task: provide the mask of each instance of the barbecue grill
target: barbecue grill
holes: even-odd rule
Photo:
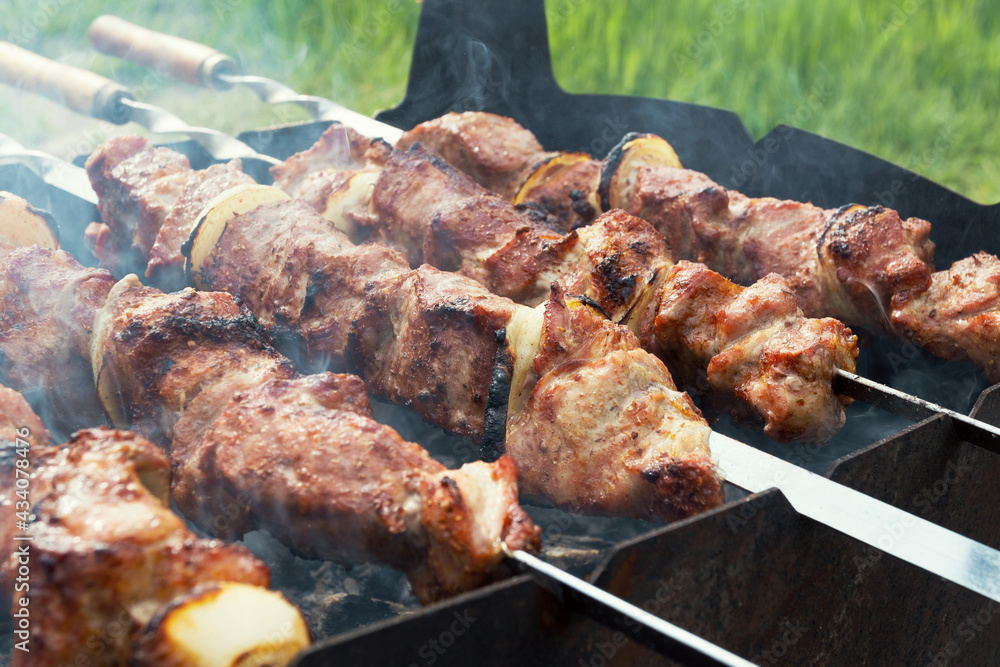
[[[1000,624],[994,622],[998,604],[802,517],[777,490],[746,496],[730,488],[728,505],[667,527],[628,521],[569,518],[550,509],[532,510],[566,556],[562,564],[616,595],[759,664],[922,663],[988,664],[1000,647]],[[920,176],[868,154],[794,128],[779,127],[755,144],[735,114],[690,104],[636,98],[566,94],[552,77],[543,5],[540,0],[464,2],[457,0],[424,0],[407,95],[400,105],[379,115],[378,119],[405,129],[451,110],[485,110],[512,116],[535,133],[547,149],[590,150],[609,128],[656,133],[670,139],[683,163],[749,195],[796,199],[831,208],[848,202],[875,203],[875,192],[893,192],[899,214],[932,220],[939,266],[981,250],[1000,254],[993,230],[1000,216],[997,206],[980,206]],[[608,628],[581,612],[582,601],[558,588],[555,593],[525,575],[429,607],[414,610],[412,599],[351,599],[349,606],[327,608],[323,627],[328,637],[298,659],[297,665],[348,664],[659,664],[663,658],[634,641],[635,627]],[[995,503],[998,456],[959,440],[947,416],[934,415],[916,424],[857,403],[849,413],[848,424],[827,448],[777,446],[758,435],[720,423],[719,430],[992,547],[1000,549]],[[970,366],[946,362],[885,340],[876,340],[860,357],[859,374],[908,391],[915,373],[930,374],[960,389],[952,401],[934,398],[964,412],[978,395],[971,416],[1000,425],[1000,386],[989,389]],[[63,247],[83,259],[82,226],[97,217],[91,201],[44,182],[23,157],[0,158],[0,187],[23,195],[64,222]],[[312,122],[246,132],[239,138],[261,153],[281,158],[308,147],[329,123]],[[472,451],[381,405],[380,414],[417,442],[435,439],[432,452],[461,459]],[[172,145],[201,168],[212,158],[192,141]],[[733,182],[745,160],[763,151],[768,159],[742,182]],[[885,541],[898,540],[906,525],[885,525]],[[484,61],[466,57],[472,48],[485,48],[492,56]],[[279,569],[304,566],[284,554]],[[398,589],[398,578],[378,584]]]

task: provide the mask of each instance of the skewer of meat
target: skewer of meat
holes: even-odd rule
[[[197,538],[168,507],[169,462],[161,450],[135,434],[103,429],[80,430],[62,447],[50,446],[46,429],[19,393],[0,385],[0,512],[0,580],[14,620],[13,666],[76,664],[83,658],[91,665],[198,665],[211,656],[212,664],[286,664],[310,639],[301,614],[279,594],[267,590],[270,575],[266,566],[242,547]],[[206,633],[228,641],[208,648],[203,641]],[[193,631],[193,618],[203,627]]]
[[[130,426],[169,451],[173,471],[172,498],[186,517],[209,534],[233,539],[262,526],[302,555],[325,558],[351,557],[381,562],[405,571],[419,599],[428,601],[467,590],[506,573],[504,542],[512,549],[538,549],[538,531],[517,503],[516,471],[507,457],[490,464],[477,462],[452,471],[431,459],[427,452],[373,419],[365,388],[358,377],[328,373],[296,377],[289,361],[272,349],[269,338],[250,313],[228,294],[187,291],[169,294],[142,286],[133,275],[115,283],[105,271],[100,271],[104,293],[95,312],[90,301],[79,306],[78,330],[37,337],[43,353],[82,336],[90,340],[88,357],[70,356],[67,361],[92,366],[99,398],[117,426]],[[66,284],[75,286],[94,274],[63,252],[34,246],[15,250],[0,261],[0,299],[16,298],[27,276],[61,272]],[[77,291],[34,292],[29,305],[6,319],[4,334],[51,311],[55,302],[75,299]],[[39,365],[66,357],[39,354]]]
[[[518,464],[522,491],[575,511],[669,519],[692,514],[722,501],[721,481],[708,453],[709,428],[688,396],[678,391],[662,362],[644,352],[628,329],[613,324],[580,301],[558,293],[534,310],[494,295],[472,280],[424,266],[412,271],[399,253],[377,245],[355,246],[327,220],[275,188],[256,187],[231,192],[208,207],[187,251],[197,286],[225,290],[239,297],[279,339],[294,339],[311,359],[338,367],[357,367],[374,393],[411,407],[429,421],[482,444],[491,459],[506,450]],[[156,159],[156,149],[139,148],[122,161],[117,138],[97,149],[87,163],[99,195],[107,187],[106,180],[127,174],[140,189],[143,160]],[[130,220],[107,218],[113,234],[131,234]],[[130,160],[129,169],[116,166]]]
[[[369,238],[405,253],[412,267],[423,262],[472,277],[494,292],[532,306],[545,297],[554,282],[567,293],[584,295],[612,320],[626,324],[639,338],[644,348],[663,358],[682,387],[696,389],[715,410],[726,409],[741,422],[763,422],[766,434],[777,440],[824,441],[844,423],[843,407],[850,401],[831,390],[835,368],[854,370],[855,337],[837,321],[803,318],[782,279],[772,275],[745,290],[702,266],[688,262],[674,263],[662,238],[647,223],[619,211],[606,214],[590,225],[566,234],[486,191],[433,154],[416,149],[406,152],[390,151],[383,143],[370,142],[349,130],[333,126],[312,147],[272,169],[278,186],[310,203],[358,241]]]
[[[1000,338],[1000,260],[983,252],[955,263],[949,270],[935,272],[929,222],[916,218],[901,219],[895,211],[881,206],[852,205],[827,210],[804,203],[766,198],[750,198],[721,186],[701,173],[683,169],[675,156],[649,146],[661,143],[646,136],[627,136],[600,165],[581,156],[545,153],[532,134],[512,120],[490,114],[450,114],[417,127],[402,138],[400,147],[419,141],[436,149],[480,182],[522,202],[535,201],[567,225],[579,225],[588,216],[572,217],[572,203],[582,198],[601,203],[594,210],[621,208],[648,221],[666,238],[675,256],[701,262],[737,282],[748,284],[772,272],[784,276],[806,316],[833,316],[849,324],[909,340],[948,360],[971,360],[991,382],[1000,381],[997,342]],[[571,164],[578,178],[573,182],[546,165],[550,162]],[[505,151],[502,162],[491,156]]]

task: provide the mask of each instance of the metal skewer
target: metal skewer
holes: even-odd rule
[[[158,134],[177,134],[186,136],[198,143],[216,160],[225,161],[236,158],[261,163],[262,168],[253,168],[254,174],[266,180],[266,169],[280,161],[259,153],[246,144],[233,137],[213,129],[192,126],[164,109],[138,101],[129,89],[111,80],[92,72],[53,61],[9,43],[0,41],[0,81],[27,91],[36,93],[57,101],[78,112],[118,124],[133,121]]]
[[[93,20],[89,30],[90,41],[99,51],[160,71],[165,71],[175,78],[194,84],[222,90],[238,85],[250,89],[263,101],[269,104],[294,104],[303,108],[316,120],[338,121],[372,137],[379,137],[394,145],[402,135],[402,130],[367,117],[328,99],[298,93],[284,84],[269,78],[241,74],[238,64],[227,55],[207,46],[188,40],[152,31],[111,15],[106,15]]]
[[[772,456],[714,431],[710,438],[710,447],[731,483],[751,492],[758,492],[774,487],[782,491],[798,512],[843,533],[996,601],[1000,601],[1000,552],[901,510]],[[997,428],[853,374],[841,373],[841,381],[860,394],[861,388],[870,393],[870,402],[879,401],[886,405],[909,406],[900,412],[921,418],[934,414],[946,414],[964,428],[983,433],[975,438],[987,442],[995,437]],[[538,565],[532,559],[518,556],[515,560],[526,566]],[[546,577],[545,568],[532,568],[536,575]]]

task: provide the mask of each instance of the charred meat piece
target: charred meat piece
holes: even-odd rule
[[[231,217],[226,222],[226,233],[220,236],[208,261],[199,268],[200,274],[215,289],[227,291],[240,298],[282,345],[294,340],[303,343],[305,356],[318,364],[342,370],[348,367],[347,350],[353,322],[363,315],[367,287],[370,282],[398,275],[409,270],[405,261],[397,252],[375,245],[355,246],[329,222],[301,202],[287,201],[262,205],[243,215]]]
[[[726,410],[744,422],[763,422],[769,435],[780,440],[825,440],[843,424],[845,402],[834,394],[830,382],[837,367],[853,370],[857,341],[845,327],[804,320],[792,301],[789,315],[797,324],[779,332],[770,321],[750,320],[742,335],[713,337],[712,354],[706,355],[706,348],[684,350],[686,344],[696,344],[696,337],[680,335],[661,344],[660,337],[677,334],[675,327],[663,326],[658,335],[654,326],[667,274],[673,263],[663,237],[646,222],[620,211],[608,212],[589,225],[566,234],[542,226],[507,201],[487,192],[427,150],[415,147],[405,153],[393,152],[384,163],[372,189],[369,221],[375,241],[406,251],[411,263],[422,261],[474,278],[493,292],[532,306],[545,302],[554,283],[566,293],[586,296],[608,319],[630,326],[646,350],[659,354],[681,374],[683,385],[710,396],[713,410]],[[766,367],[776,359],[764,353],[763,343],[773,338],[772,345],[786,344],[791,331],[806,336],[801,345],[811,348],[818,333],[823,344],[844,354],[800,356],[796,365],[783,364],[780,371]],[[742,342],[747,345],[725,358],[726,369],[738,358],[741,378],[752,373],[759,386],[754,392],[743,391],[743,382],[708,370],[713,357]],[[708,314],[723,306],[704,290],[680,290],[681,297],[692,300],[683,307]],[[823,401],[787,400],[785,410],[775,410],[775,394],[788,398],[789,388],[808,385],[823,396]],[[766,383],[776,383],[770,391],[763,391]],[[716,274],[718,284],[729,282]]]
[[[535,163],[543,158],[543,149],[533,134],[510,118],[482,112],[451,113],[423,123],[404,134],[395,147],[402,152],[419,143],[425,145],[485,188],[511,200]]]
[[[507,450],[518,463],[524,493],[545,497],[576,511],[664,520],[681,519],[722,503],[722,486],[708,449],[709,428],[688,395],[678,391],[662,362],[640,349],[638,340],[627,328],[613,325],[579,301],[565,302],[555,297],[539,309],[543,321],[537,352],[523,380],[516,380],[508,424]]]
[[[700,173],[669,167],[639,167],[630,187],[611,194],[613,203],[648,221],[662,233],[678,257],[701,262],[744,285],[773,272],[785,276],[807,316],[833,316],[848,323],[876,330],[886,329],[886,312],[892,296],[899,291],[927,289],[933,269],[933,245],[929,240],[930,224],[915,218],[901,220],[896,212],[880,207],[852,206],[826,211],[809,204],[765,198],[751,199],[721,187]]]
[[[243,173],[239,159],[226,164],[214,165],[204,170],[194,172],[175,203],[170,209],[158,231],[154,243],[148,253],[148,263],[145,274],[154,285],[166,291],[182,289],[187,283],[184,273],[184,258],[181,252],[182,246],[192,232],[194,223],[202,209],[216,196],[236,185],[254,182],[252,178]]]
[[[207,433],[201,447],[211,450],[215,476],[231,496],[245,498],[257,521],[298,552],[310,557],[374,559],[405,571],[421,601],[435,600],[476,587],[503,573],[501,543],[513,549],[540,549],[539,532],[517,503],[517,480],[514,465],[507,457],[493,463],[473,462],[457,470],[447,470],[418,445],[403,441],[395,431],[374,421],[364,385],[356,376],[326,374],[271,381],[237,395]]]
[[[517,478],[510,461],[472,465],[456,471],[445,470],[420,447],[402,440],[393,430],[374,422],[363,383],[356,377],[327,374],[294,378],[290,363],[271,348],[268,336],[247,310],[226,293],[185,291],[168,295],[142,285],[132,276],[116,284],[99,316],[93,351],[104,402],[122,401],[117,417],[155,435],[171,451],[173,499],[184,515],[210,534],[234,538],[255,527],[264,527],[297,551],[312,557],[352,556],[381,562],[406,570],[418,595],[425,602],[466,590],[504,574],[501,543],[507,539],[512,548],[538,549],[538,531],[517,504]]]
[[[748,407],[746,418],[765,420],[765,433],[776,440],[824,441],[844,424],[844,409],[851,401],[832,392],[833,371],[837,368],[854,369],[857,352],[856,339],[838,320],[803,318],[784,279],[774,273],[744,289],[699,264],[681,261],[667,272],[658,301],[660,305],[654,322],[656,338],[668,357],[676,360],[680,382],[687,384],[702,382],[707,363],[709,385],[722,395],[708,394],[707,400],[727,400],[733,394]]]
[[[170,149],[153,147],[144,138],[133,136],[114,137],[101,144],[88,158],[86,166],[93,187],[99,198],[99,208],[105,228],[93,228],[95,251],[103,266],[121,275],[128,272],[141,273],[162,224],[194,174],[186,157]]]
[[[970,360],[980,368],[990,382],[1000,382],[1000,359],[997,352],[997,343],[1000,339],[1000,258],[981,252],[953,264],[949,270],[933,273],[929,290],[900,292],[893,298],[891,316],[893,325],[906,336],[940,357],[955,360]]]
[[[52,420],[53,426],[68,433],[80,427],[105,423],[104,415],[92,389],[94,382],[90,359],[90,343],[95,314],[103,305],[114,281],[109,271],[82,266],[66,252],[32,246],[15,250],[0,261],[0,379],[12,388],[29,394]]]
[[[249,311],[226,293],[188,290],[167,294],[153,288],[142,286],[133,275],[115,284],[96,319],[92,358],[102,402],[117,426],[129,425],[155,442],[164,444],[170,441],[177,419],[201,391],[220,382],[232,383],[236,377],[252,385],[270,377],[288,377],[292,374],[291,364],[270,346],[271,339]]]

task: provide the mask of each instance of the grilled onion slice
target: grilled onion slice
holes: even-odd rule
[[[586,153],[564,152],[550,155],[537,164],[520,186],[513,200],[514,205],[534,203],[559,220],[565,229],[571,229],[588,224],[601,212],[598,191],[601,178],[601,165]]]
[[[634,186],[634,176],[638,168],[645,166],[665,166],[681,168],[681,162],[671,145],[665,139],[653,134],[629,133],[609,153],[603,162],[599,192],[601,204],[606,211],[616,208],[622,208],[626,205],[629,190]]]
[[[275,187],[256,184],[244,184],[226,190],[208,203],[202,211],[190,236],[183,246],[182,251],[186,259],[185,268],[188,279],[199,289],[204,288],[201,278],[203,263],[212,256],[215,246],[225,231],[228,221],[234,217],[248,212],[257,208],[263,204],[291,199],[289,195]]]
[[[366,206],[371,197],[372,190],[381,173],[380,169],[370,168],[361,170],[351,175],[347,181],[326,197],[325,207],[321,213],[323,217],[332,222],[336,228],[344,232],[352,240],[356,238],[357,232],[357,224],[346,214],[350,211]]]
[[[288,664],[295,655],[310,643],[309,631],[299,611],[277,592],[241,583],[223,583],[201,587],[175,600],[159,612],[149,623],[139,640],[132,664],[165,667],[279,667]]]
[[[58,228],[53,218],[47,213],[33,207],[24,199],[6,191],[0,191],[0,258],[16,248],[36,245],[51,249],[59,249],[59,237]]]

